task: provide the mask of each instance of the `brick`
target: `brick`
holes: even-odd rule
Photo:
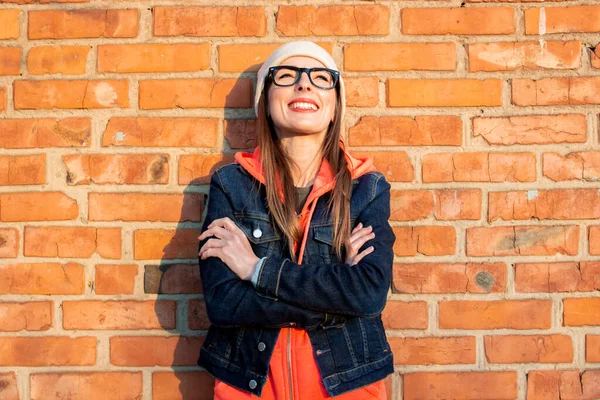
[[[592,32],[600,32],[600,6],[573,6],[571,7],[557,7],[529,8],[524,11],[525,19],[525,33],[529,35],[535,35],[549,33],[562,33],[573,32],[577,33]],[[540,32],[540,14],[543,10],[544,15],[543,20],[543,32]]]
[[[544,69],[575,69],[581,67],[581,43],[577,41],[546,41],[542,43],[535,41],[528,42],[509,42],[468,44],[469,71],[473,72],[480,71],[511,71],[519,69],[529,70]]]
[[[473,79],[406,79],[390,78],[387,82],[387,106],[392,107],[464,107],[487,106],[502,106],[502,81],[498,79],[487,79],[483,80]]]
[[[27,68],[30,74],[34,75],[53,74],[76,75],[82,75],[86,73],[86,60],[91,46],[42,46],[32,48],[29,52],[27,58]]]
[[[555,335],[515,335],[493,336],[484,336],[484,342],[486,359],[488,363],[500,363],[504,364],[509,363],[571,363],[573,360],[573,344],[570,336],[554,334]]]
[[[455,398],[458,394],[461,400],[510,400],[518,398],[517,378],[517,371],[487,371],[485,372],[426,372],[408,373],[403,375],[403,390],[404,400],[430,400]]]
[[[600,192],[596,189],[565,189],[563,190],[537,190],[506,192],[491,192],[487,195],[489,199],[488,214],[488,221],[503,220],[523,220],[532,219],[541,220],[550,219],[554,220],[577,219],[595,219],[600,218]]]
[[[14,103],[15,109],[82,109],[123,108],[129,107],[128,92],[128,80],[48,80],[26,81],[14,81]]]
[[[511,329],[516,330],[539,329],[547,329],[551,328],[552,300],[509,300],[487,301],[459,301],[440,301],[439,306],[439,328],[444,329],[472,329],[476,330],[491,329]]]
[[[87,154],[89,155],[63,155],[62,158],[67,170],[67,185],[77,185],[94,183],[99,184],[167,184],[169,177],[169,154]]]
[[[466,3],[500,3],[498,2],[507,3],[519,3],[528,2],[532,3],[541,2],[548,2],[546,3],[563,1],[565,0],[466,0]]]
[[[348,132],[350,146],[460,146],[462,142],[462,122],[459,116],[418,116],[414,118],[406,116],[384,116],[380,117],[370,116],[363,116]]]
[[[500,226],[498,227],[471,227],[466,229],[466,255],[471,256],[503,256],[518,255],[522,256],[537,255],[552,255],[559,254],[578,255],[579,226]]]
[[[128,294],[134,294],[135,280],[138,273],[138,265],[96,265],[95,270],[95,282],[94,289],[96,294],[103,295]]]
[[[593,51],[590,50],[590,52],[591,64],[593,68],[600,68],[600,46],[599,48],[600,43],[595,46],[595,50]]]
[[[38,154],[36,155],[10,156],[0,156],[0,185],[33,185],[46,183],[46,162],[46,154]]]
[[[0,348],[2,348],[0,355],[0,366],[73,366],[94,365],[96,361],[96,337],[80,337],[74,338],[64,337],[46,336],[44,337],[0,337]]]
[[[588,239],[589,241],[589,253],[592,255],[600,255],[600,225],[595,225],[597,226],[590,226],[589,229]]]
[[[153,8],[154,22],[154,36],[186,36],[199,37],[216,36],[233,37],[240,36],[245,37],[266,36],[266,19],[264,7],[163,7],[159,6]]]
[[[3,1],[8,3],[23,4],[41,4],[62,3],[86,3],[90,1],[88,0],[5,0]]]
[[[600,398],[600,371],[585,371],[579,372],[578,370],[568,371],[547,370],[545,371],[529,371],[527,375],[527,400],[591,400]]]
[[[558,115],[539,115],[483,118],[473,118],[473,137],[482,136],[487,143],[493,145],[516,145],[570,143],[584,143],[587,139],[586,116],[581,114],[562,114]]]
[[[510,34],[515,32],[513,9],[509,7],[465,8],[402,8],[401,13],[401,21],[402,33],[406,35],[494,35]]]
[[[73,220],[78,217],[79,210],[76,200],[71,198],[60,192],[41,192],[21,193],[13,192],[9,193],[0,194],[0,221],[7,222],[44,221]],[[52,207],[47,206],[52,203]]]
[[[563,301],[563,326],[600,326],[600,298],[565,298]]]
[[[112,400],[142,399],[142,372],[62,372],[58,373],[36,373],[30,375],[30,400],[39,400],[43,399],[54,400],[66,399],[73,400],[102,400],[108,398]]]
[[[81,38],[133,38],[138,35],[139,11],[135,9],[112,9],[80,9],[76,10],[37,10],[28,12],[28,39],[58,39]]]
[[[36,119],[30,118],[28,119],[0,119],[0,148],[16,149],[29,148],[70,147],[89,147],[91,138],[91,118],[44,118]]]
[[[18,385],[17,387],[16,374],[13,372],[8,372],[6,373],[0,373],[0,386],[2,391],[2,395],[4,400],[19,400]]]
[[[456,45],[452,43],[357,43],[344,46],[344,71],[390,71],[423,70],[454,71],[456,67]]]
[[[159,300],[153,301],[63,301],[63,330],[122,330],[175,329],[176,302],[169,300]]]
[[[272,52],[282,45],[278,43],[270,43],[268,44],[227,44],[218,46],[218,63],[220,72],[253,72],[258,70],[262,64]]]
[[[393,271],[392,288],[394,292],[419,294],[428,293],[504,293],[506,289],[506,265],[501,263],[412,263],[410,264],[394,264]],[[488,279],[484,280],[481,273],[487,273]]]
[[[383,325],[385,329],[415,329],[424,330],[428,328],[428,314],[427,303],[424,301],[412,301],[408,302],[388,300],[382,315]]]
[[[15,258],[18,256],[19,248],[19,231],[15,228],[0,228],[0,258]]]
[[[7,101],[6,98],[6,87],[0,87],[0,111],[2,111],[6,109],[6,105]]]
[[[110,365],[123,366],[196,366],[198,355],[205,337],[195,337],[173,336],[168,337],[146,336],[138,337],[134,336],[118,337],[110,337]]]
[[[220,72],[253,72],[258,70],[262,64],[272,52],[282,45],[279,43],[261,43],[259,44],[224,44],[218,46],[218,63]],[[322,42],[315,42],[331,54],[333,51],[333,47],[332,43]]]
[[[566,292],[587,292],[600,290],[600,262],[593,261],[587,262],[580,262],[544,263],[515,263],[515,288],[516,292],[532,293],[541,292],[545,293]]]
[[[138,73],[153,72],[190,72],[208,69],[210,62],[210,43],[204,43],[198,44],[190,43],[168,44],[140,44],[98,45],[98,72],[112,72],[123,73],[134,72]]]
[[[85,288],[84,269],[83,265],[75,263],[68,263],[64,264],[54,263],[24,263],[20,264],[8,264],[0,265],[0,294],[26,294],[55,295],[83,294]]]
[[[0,60],[3,60],[0,64],[0,76],[5,75],[19,75],[20,69],[20,63],[21,59],[22,49],[18,47],[0,47]]]
[[[477,189],[469,189],[457,190],[450,189],[446,190],[393,190],[391,193],[391,214],[390,219],[394,221],[411,221],[425,219],[432,217],[436,220],[458,220],[463,219],[478,220],[481,216],[481,207],[482,197],[481,190]]]
[[[103,135],[102,146],[169,147],[213,147],[217,145],[218,126],[219,120],[212,118],[147,118],[111,117]]]
[[[389,34],[389,24],[390,12],[388,7],[382,5],[354,6],[347,6],[336,5],[332,6],[280,6],[277,13],[276,33],[280,36],[288,37],[293,36],[348,36],[385,35]]]
[[[140,80],[139,89],[139,101],[141,109],[192,108],[249,108],[253,106],[253,92],[252,81],[247,78],[203,78],[199,79]]]
[[[559,78],[545,78],[537,80],[527,79],[512,79],[512,99],[514,104],[520,106],[551,105],[571,105],[594,104],[600,104],[600,77],[563,77]]]
[[[213,389],[215,384],[215,380],[209,373],[192,371],[188,372],[177,371],[177,372],[166,371],[164,372],[152,372],[152,400],[213,400]]]
[[[352,155],[356,158],[371,158],[376,169],[383,174],[388,182],[412,182],[414,179],[414,168],[406,152],[384,152],[352,151]]]
[[[189,329],[198,330],[208,330],[211,324],[208,317],[205,301],[202,299],[192,299],[188,301],[188,325]]]
[[[88,213],[90,221],[160,221],[165,222],[200,221],[204,206],[204,195],[195,193],[177,194],[155,193],[88,193]]]
[[[198,255],[198,237],[200,234],[200,229],[179,229],[175,230],[159,229],[139,229],[134,232],[134,259],[138,260],[153,259],[172,259],[176,258],[193,259],[197,259]]]
[[[181,185],[188,185],[190,184],[197,185],[210,183],[210,177],[216,169],[224,165],[229,164],[234,162],[233,154],[223,154],[218,153],[214,154],[199,154],[181,155],[179,159],[178,170],[178,183]]]
[[[346,94],[346,105],[349,107],[376,107],[379,101],[379,92],[378,88],[379,84],[379,78],[375,76],[353,77],[344,78],[344,82]]]
[[[394,253],[398,256],[413,256],[420,254],[428,256],[451,255],[456,254],[456,232],[454,227],[448,226],[404,226],[400,227],[392,227],[396,238],[394,245]]]
[[[600,335],[594,335],[586,334],[586,360],[588,363],[595,362],[600,362]]]
[[[394,365],[408,365],[437,364],[441,365],[454,364],[474,364],[476,361],[476,344],[475,337],[462,337],[458,336],[454,337],[399,337],[387,338],[394,355]]]
[[[492,152],[488,153],[481,152],[477,153],[433,153],[422,155],[422,176],[423,182],[528,182],[534,182],[536,178],[536,158],[534,153],[519,153],[513,152],[507,153]]]
[[[144,293],[169,294],[196,294],[203,293],[198,264],[163,264],[159,265],[144,265]],[[197,245],[192,247],[197,254]],[[139,229],[136,233],[140,232]]]
[[[577,180],[596,182],[600,179],[600,151],[590,151],[588,152],[575,152],[569,153],[563,156],[558,153],[543,153],[543,175],[548,178],[554,181]]]
[[[0,303],[0,331],[5,332],[18,332],[23,330],[30,331],[44,331],[52,328],[53,308],[53,303],[50,301],[33,301],[22,303],[14,303],[6,302]]]
[[[24,255],[28,257],[48,257],[71,258],[90,258],[95,252],[101,256],[107,258],[117,259],[121,257],[121,228],[66,227],[50,226],[45,227],[25,226],[24,231]]]
[[[223,120],[223,132],[231,149],[249,149],[257,146],[256,120]]]
[[[17,39],[19,36],[19,19],[20,9],[2,9],[0,12],[0,39]]]

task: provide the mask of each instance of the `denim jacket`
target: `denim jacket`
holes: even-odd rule
[[[217,257],[199,260],[200,270],[208,316],[211,325],[201,349],[198,364],[221,381],[259,396],[266,382],[270,358],[281,328],[294,326],[304,328],[308,333],[324,387],[332,397],[381,380],[393,372],[393,358],[381,319],[391,281],[395,236],[388,222],[390,214],[390,186],[380,172],[369,172],[353,180],[350,214],[352,229],[361,221],[364,227],[372,226],[376,237],[366,243],[360,251],[372,245],[375,249],[354,266],[343,263],[332,251],[333,227],[327,208],[330,191],[316,198],[300,265],[292,262],[287,244],[282,233],[270,217],[267,207],[265,187],[239,164],[230,164],[216,170],[211,178],[209,198],[203,230],[215,219],[229,216],[246,235],[257,258],[266,257],[255,288],[250,281],[241,280]]]

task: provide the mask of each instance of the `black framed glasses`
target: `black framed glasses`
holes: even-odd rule
[[[320,68],[303,68],[292,66],[281,65],[279,66],[270,67],[268,71],[273,83],[277,86],[287,87],[292,86],[298,83],[304,71],[307,75],[312,85],[318,88],[326,90],[331,90],[336,86],[339,79],[339,72],[331,69],[319,67]]]

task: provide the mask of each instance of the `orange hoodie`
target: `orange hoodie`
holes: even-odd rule
[[[268,400],[318,400],[331,398],[324,388],[308,334],[303,328],[283,328],[280,333],[269,366],[268,378],[262,393],[261,399]],[[303,230],[303,236],[298,253],[298,242],[293,247],[298,256],[298,264],[302,263],[310,223],[318,198],[335,187],[335,175],[327,161],[323,160],[314,182],[312,190],[307,199],[300,215],[300,224]],[[386,400],[385,386],[383,380],[341,395],[335,398],[341,400]],[[258,181],[265,185],[265,181],[259,147],[252,153],[239,152],[235,156],[235,161],[239,164]],[[214,400],[225,400],[251,399],[258,397],[248,392],[242,391],[216,379],[214,390]],[[340,141],[353,180],[366,173],[375,170],[370,158],[357,159],[351,156]]]

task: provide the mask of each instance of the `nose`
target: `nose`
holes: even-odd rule
[[[296,85],[296,88],[301,91],[302,90],[311,90],[311,83],[307,72],[303,70],[300,74],[300,78]]]

